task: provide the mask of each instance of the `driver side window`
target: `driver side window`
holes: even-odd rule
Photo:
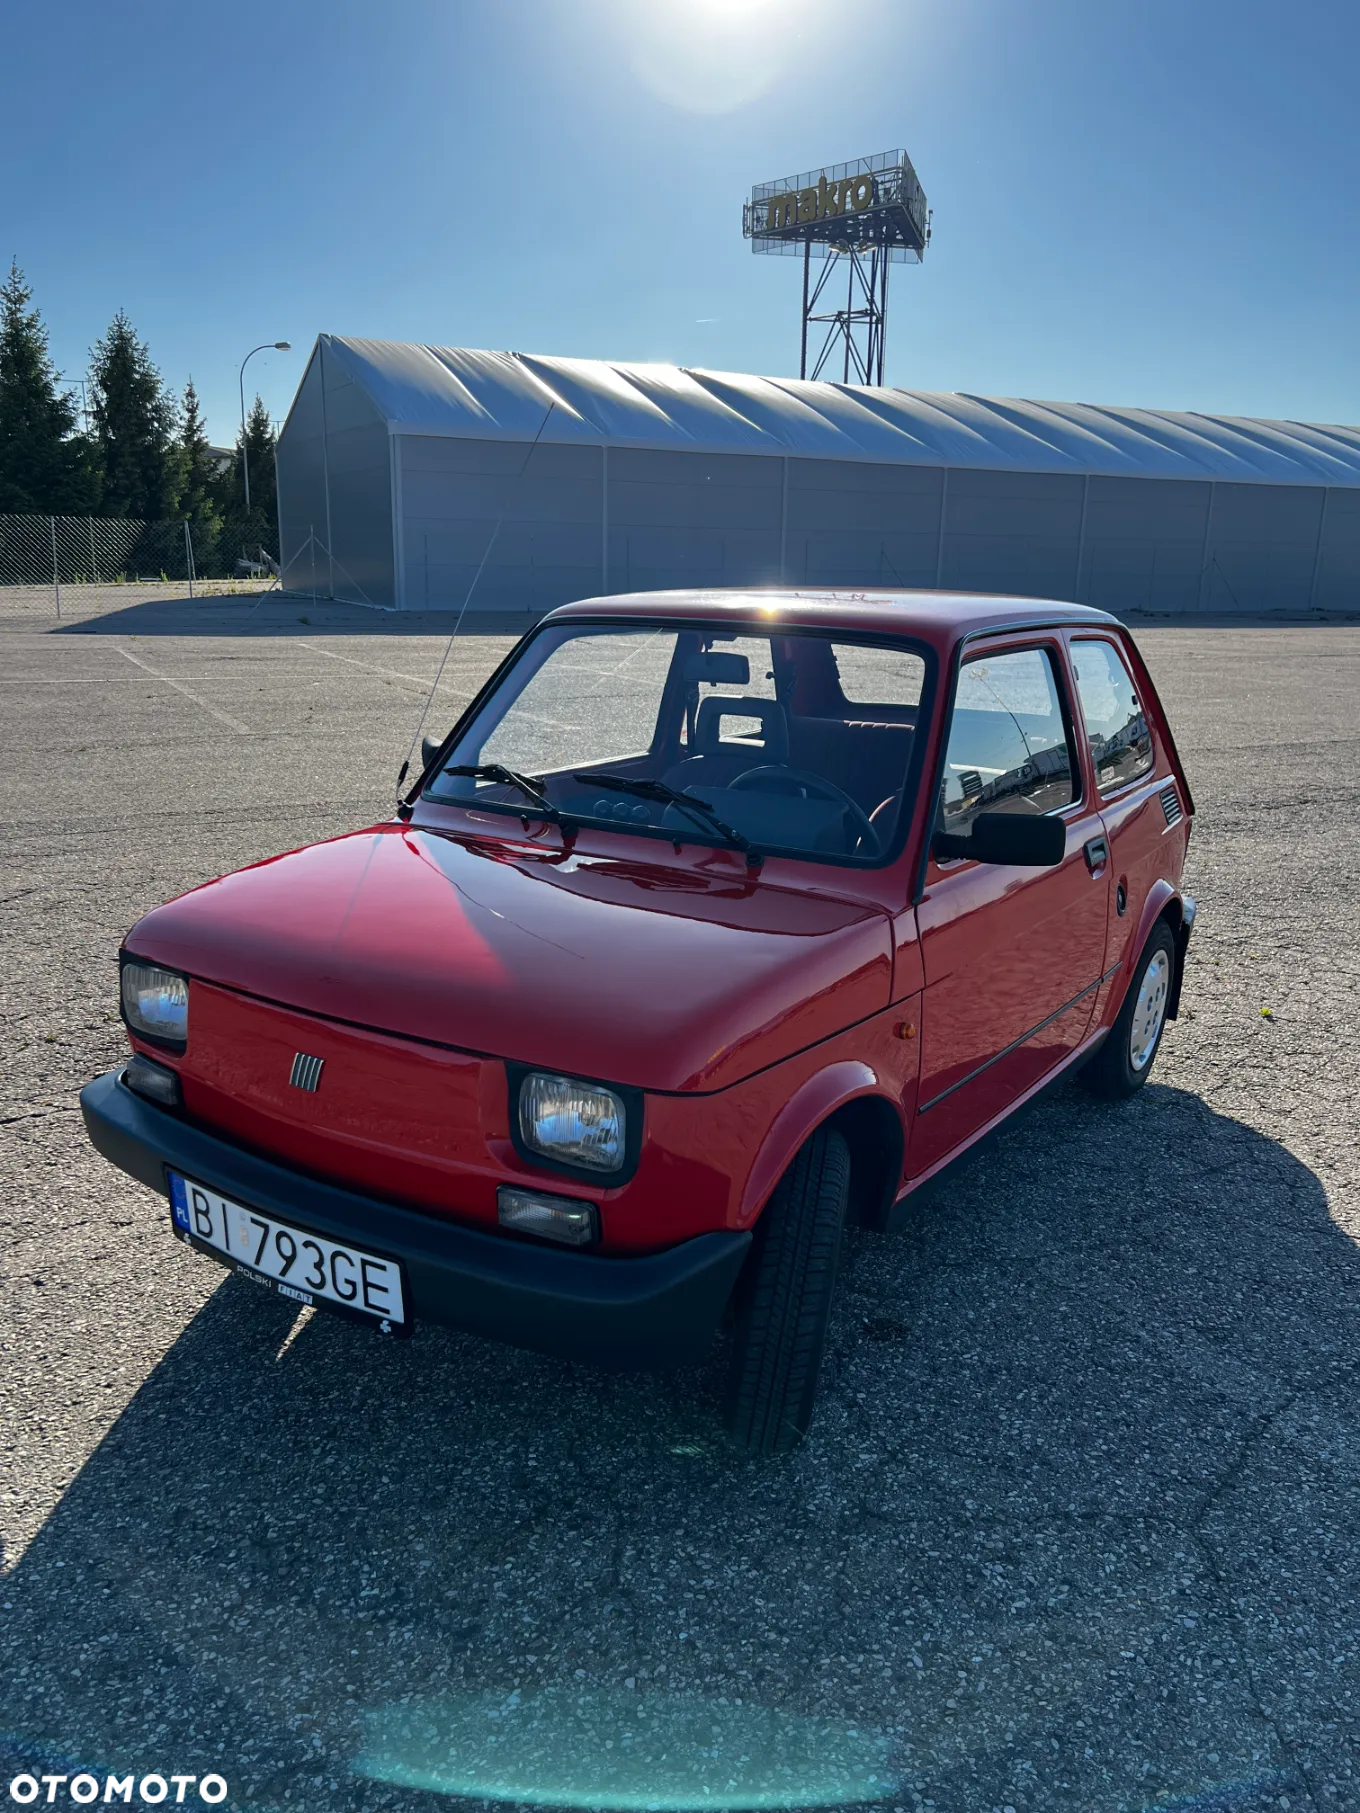
[[[1074,761],[1052,656],[1046,649],[1025,649],[978,655],[964,664],[960,672],[939,807],[939,829],[967,837],[975,817],[982,811],[1043,815],[1071,804],[1078,796]]]

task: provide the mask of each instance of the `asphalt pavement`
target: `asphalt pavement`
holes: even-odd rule
[[[383,817],[445,645],[446,625],[270,597],[186,602],[131,597],[63,622],[0,602],[0,1478],[0,1787],[17,1773],[222,1774],[232,1809],[412,1810],[480,1803],[1062,1810],[1360,1808],[1360,1065],[1360,627],[1145,626],[1136,632],[1169,708],[1198,806],[1187,881],[1201,905],[1182,1013],[1141,1096],[1113,1109],[1063,1087],[968,1166],[894,1239],[854,1236],[813,1437],[794,1457],[756,1462],[726,1448],[714,1416],[720,1363],[660,1379],[601,1374],[428,1328],[401,1345],[289,1307],[173,1243],[164,1203],[105,1164],[84,1141],[75,1096],[124,1052],[115,999],[119,935],[153,904],[227,869]],[[509,643],[474,622],[452,653],[429,722],[440,731]]]

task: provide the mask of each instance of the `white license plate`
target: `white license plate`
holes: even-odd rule
[[[324,1304],[376,1320],[390,1333],[404,1328],[407,1320],[402,1274],[399,1265],[359,1248],[337,1242],[229,1200],[189,1178],[170,1172],[168,1176],[173,1224],[179,1233],[229,1258],[239,1270],[272,1287],[278,1293],[305,1305]]]

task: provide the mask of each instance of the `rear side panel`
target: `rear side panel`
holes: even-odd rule
[[[1170,885],[1160,891],[1168,897],[1179,890],[1184,863],[1188,817],[1181,816],[1177,782],[1163,770],[1103,806],[1102,815],[1110,847],[1115,887],[1124,887],[1126,904],[1123,914],[1111,911],[1105,970],[1119,966],[1123,975],[1137,957],[1146,906],[1162,881]],[[1114,991],[1123,991],[1119,974],[1107,986]],[[1105,1000],[1105,995],[1097,1005],[1098,1017]],[[1168,824],[1168,811],[1175,815]]]
[[[1113,893],[1105,966],[1107,978],[1097,999],[1092,1026],[1106,1025],[1119,1010],[1131,968],[1160,910],[1180,892],[1193,808],[1166,717],[1149,675],[1129,637],[1114,629],[1068,637],[1069,649],[1074,641],[1105,640],[1115,644],[1130,672],[1151,734],[1155,759],[1149,773],[1098,798],[1109,847]],[[1081,753],[1092,787],[1097,779],[1088,746]]]

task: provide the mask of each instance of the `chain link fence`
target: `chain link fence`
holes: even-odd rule
[[[215,592],[224,589],[224,581],[199,575],[189,523],[116,518],[0,514],[0,587],[30,593],[43,589],[53,598],[57,616],[62,616],[62,594],[80,588],[175,583],[187,586],[190,598],[198,587]],[[265,549],[243,550],[235,575],[256,585],[274,583],[278,575],[277,561]]]

